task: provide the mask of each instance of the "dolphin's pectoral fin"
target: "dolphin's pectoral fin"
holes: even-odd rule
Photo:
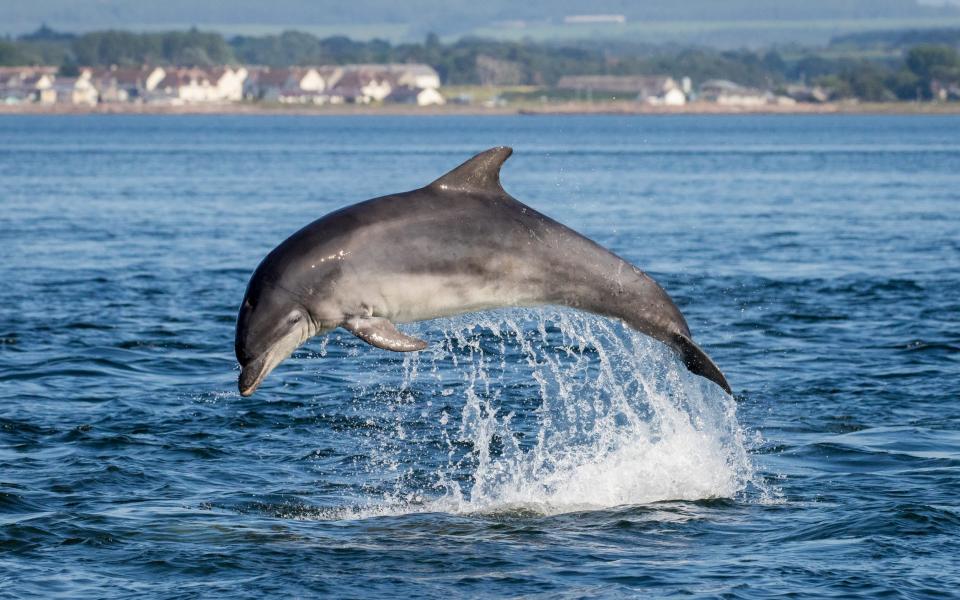
[[[700,375],[717,384],[729,394],[732,394],[732,389],[721,371],[703,350],[688,337],[681,334],[675,334],[673,338],[674,346],[681,355],[682,359],[689,371],[695,374]]]
[[[423,340],[404,334],[398,330],[389,319],[377,317],[353,317],[344,322],[342,326],[362,340],[378,348],[398,352],[406,352],[424,350],[429,344]]]

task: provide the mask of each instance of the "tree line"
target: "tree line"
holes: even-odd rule
[[[553,86],[563,75],[668,75],[700,82],[710,79],[727,79],[746,86],[774,89],[795,83],[825,86],[835,97],[879,101],[931,98],[934,83],[960,83],[960,56],[953,45],[924,43],[923,35],[913,31],[909,38],[918,42],[910,48],[872,58],[862,58],[863,53],[796,48],[757,50],[724,50],[683,47],[655,47],[623,42],[597,43],[506,41],[467,37],[447,44],[431,33],[423,42],[393,44],[383,40],[358,41],[341,36],[323,38],[293,30],[276,35],[224,37],[220,34],[195,30],[148,33],[103,31],[74,35],[43,28],[15,39],[0,40],[0,65],[55,64],[69,75],[79,65],[102,66],[147,64],[205,66],[240,63],[274,66],[362,63],[421,62],[435,67],[446,85],[520,85]],[[960,39],[936,30],[929,35],[936,41]]]

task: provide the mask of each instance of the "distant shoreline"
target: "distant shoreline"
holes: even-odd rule
[[[18,105],[0,105],[0,115],[97,115],[106,114],[129,115],[286,115],[309,116],[370,116],[374,115],[419,116],[588,115],[720,115],[821,114],[868,114],[931,115],[960,114],[960,103],[926,103],[904,102],[878,103],[836,103],[750,106],[730,106],[711,103],[692,103],[682,106],[655,106],[626,101],[622,102],[517,103],[505,106],[490,107],[452,104],[426,107],[396,104],[372,105],[335,105],[313,106],[241,103],[215,104],[197,104],[181,106],[134,104],[100,104],[95,106],[22,104]]]

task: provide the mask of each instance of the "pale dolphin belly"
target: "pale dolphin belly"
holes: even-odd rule
[[[518,285],[513,281],[492,278],[483,280],[473,276],[450,274],[438,275],[419,274],[387,277],[378,281],[368,289],[367,293],[371,299],[369,303],[373,316],[381,316],[400,323],[406,323],[452,316],[502,307],[531,306],[545,303],[542,292],[533,286]]]

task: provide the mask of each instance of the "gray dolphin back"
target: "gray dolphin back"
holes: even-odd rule
[[[477,155],[441,177],[426,187],[450,196],[451,203],[466,194],[485,196],[497,206],[496,216],[502,219],[497,225],[499,232],[486,231],[486,241],[500,236],[503,251],[529,255],[538,251],[525,240],[526,246],[517,247],[503,241],[504,235],[519,223],[523,239],[533,237],[540,241],[540,250],[546,250],[538,264],[549,280],[531,304],[559,304],[622,319],[633,328],[666,344],[678,353],[688,370],[718,384],[728,393],[733,392],[721,371],[709,357],[693,340],[683,316],[665,290],[643,271],[587,238],[518,201],[502,189],[499,176],[502,165],[512,154],[510,147],[495,147]],[[496,220],[492,210],[476,217]],[[524,282],[516,281],[514,287],[523,287]]]
[[[643,271],[584,236],[513,198],[500,186],[500,169],[513,150],[498,146],[481,153],[421,189],[367,200],[331,213],[302,228],[268,254],[253,275],[238,318],[236,352],[242,368],[240,387],[243,394],[250,395],[269,372],[309,337],[341,326],[367,343],[391,351],[418,351],[429,345],[398,330],[394,325],[503,307],[561,305],[623,320],[630,327],[672,347],[691,371],[731,390],[720,370],[693,341],[685,319],[666,291]]]

